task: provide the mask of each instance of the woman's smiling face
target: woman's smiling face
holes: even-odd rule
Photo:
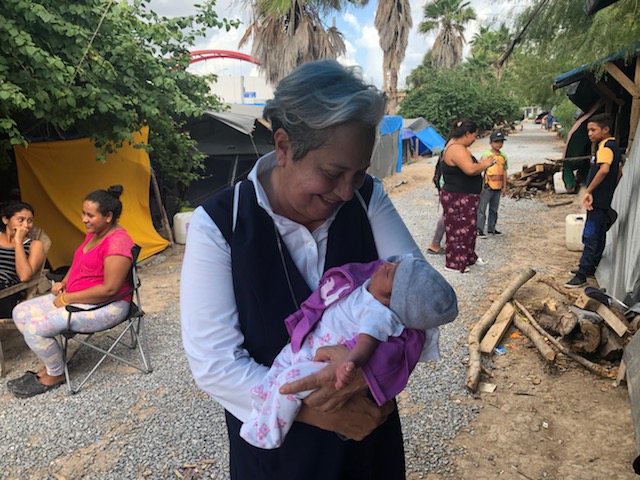
[[[84,223],[87,233],[91,233],[98,235],[110,227],[110,221],[112,217],[112,213],[110,212],[105,216],[100,213],[98,204],[87,200],[83,202],[82,215],[82,222]]]
[[[359,123],[352,122],[337,127],[332,130],[325,145],[309,152],[301,159],[294,161],[287,134],[284,130],[278,130],[275,135],[278,166],[280,179],[274,204],[277,213],[305,226],[312,231],[323,223],[345,202],[351,200],[356,189],[362,186],[366,171],[369,166],[375,138],[375,130],[363,128]]]

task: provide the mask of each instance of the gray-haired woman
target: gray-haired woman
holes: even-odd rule
[[[287,385],[285,393],[317,388],[304,403],[282,447],[269,451],[253,447],[239,437],[239,429],[251,414],[250,389],[261,381],[278,352],[289,340],[283,321],[312,293],[326,269],[350,262],[365,262],[394,255],[411,254],[421,256],[418,248],[384,191],[381,182],[367,175],[377,128],[385,109],[384,95],[363,81],[356,71],[330,60],[303,64],[281,81],[263,113],[273,126],[275,151],[259,159],[245,181],[214,196],[197,208],[191,220],[182,270],[180,305],[184,346],[196,383],[224,407],[229,435],[231,476],[234,480],[277,479],[404,479],[404,459],[401,429],[394,401],[379,407],[370,399],[365,381],[361,375],[351,388],[335,392],[335,368],[348,351],[343,345],[323,348],[316,359],[329,365],[318,374]],[[425,342],[437,356],[437,330]],[[453,294],[446,284],[441,295]]]

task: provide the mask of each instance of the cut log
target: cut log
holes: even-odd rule
[[[480,376],[481,366],[480,339],[491,325],[505,304],[512,298],[514,294],[519,288],[537,273],[532,269],[528,268],[511,282],[505,291],[493,303],[489,309],[476,324],[471,331],[468,338],[469,346],[469,365],[467,371],[466,385],[472,392],[476,392]]]
[[[571,343],[571,350],[580,353],[585,353],[590,354],[595,352],[600,347],[601,339],[601,332],[600,325],[595,324],[587,320],[579,322],[579,329],[581,333],[581,337]]]
[[[516,315],[514,319],[514,325],[525,335],[529,338],[545,360],[549,362],[554,362],[556,356],[555,352],[544,340],[544,339],[533,326],[523,320]]]
[[[604,325],[600,324],[601,334],[600,345],[597,353],[600,358],[610,361],[617,361],[621,359],[624,351],[624,348],[618,337],[615,336],[611,330]]]
[[[515,311],[511,303],[506,303],[503,307],[493,324],[485,335],[480,344],[480,351],[483,353],[491,353],[498,345],[511,324],[515,313]]]
[[[524,306],[514,299],[514,306],[525,315],[533,327],[551,343],[562,353],[575,361],[587,369],[606,378],[610,378],[615,373],[580,356],[569,351],[559,342],[545,331],[535,320]]]

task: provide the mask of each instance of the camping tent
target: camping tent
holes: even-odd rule
[[[259,157],[273,150],[270,129],[252,115],[224,112],[205,112],[201,117],[188,121],[185,128],[190,132],[191,136],[197,143],[198,149],[208,157],[204,161],[203,178],[192,182],[187,189],[183,197],[193,207],[197,206],[205,199],[216,191],[245,178]],[[175,213],[169,206],[168,212]]]
[[[407,139],[418,138],[418,147],[417,151],[418,155],[429,155],[433,152],[443,148],[445,144],[445,141],[431,124],[422,117],[407,119],[403,119],[402,123],[403,133],[403,139]]]
[[[123,211],[120,223],[142,249],[139,259],[143,259],[165,249],[170,243],[157,233],[153,225],[149,208],[150,166],[149,157],[144,149],[126,145],[109,155],[104,163],[96,161],[97,149],[88,138],[74,140],[30,143],[28,147],[15,146],[14,150],[22,199],[32,204],[36,212],[35,222],[45,230],[52,240],[52,245],[48,255],[48,260],[54,269],[71,263],[75,249],[83,242],[85,229],[81,219],[82,200],[92,191],[119,184],[125,188],[122,195]],[[135,143],[148,142],[148,129],[144,129],[140,134],[135,135]]]

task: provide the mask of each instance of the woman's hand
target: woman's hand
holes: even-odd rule
[[[19,225],[15,228],[14,235],[14,243],[17,245],[22,245],[29,231],[29,228],[23,225]]]
[[[62,308],[64,305],[61,300],[61,298],[62,294],[55,296],[53,303],[57,308]]]
[[[317,410],[304,404],[296,420],[327,430],[335,432],[349,439],[361,441],[380,425],[385,422],[388,416],[395,408],[394,402],[390,401],[380,407],[376,405],[374,401],[369,398],[365,391],[350,398],[340,410],[332,413],[321,413]]]
[[[65,291],[66,287],[66,283],[64,282],[55,282],[51,288],[51,292],[56,296],[57,296]]]
[[[357,393],[367,391],[367,386],[361,369],[357,370],[352,383],[337,391],[336,387],[336,370],[348,353],[347,347],[343,345],[320,347],[314,356],[314,361],[323,362],[331,362],[323,369],[317,373],[284,385],[279,390],[281,394],[289,394],[316,389],[304,400],[304,404],[314,408],[323,413],[331,413],[343,407],[348,400]]]

